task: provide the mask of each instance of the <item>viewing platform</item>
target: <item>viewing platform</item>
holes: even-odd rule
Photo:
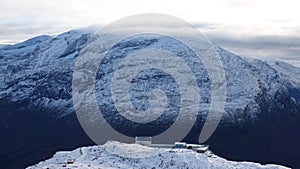
[[[135,144],[157,148],[178,148],[187,149],[191,149],[199,153],[204,153],[208,156],[213,156],[213,154],[211,150],[209,150],[209,145],[201,144],[188,144],[184,142],[176,142],[173,144],[153,144],[152,141],[152,137],[135,137]]]

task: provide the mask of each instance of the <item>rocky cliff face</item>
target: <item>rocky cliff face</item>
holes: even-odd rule
[[[12,146],[9,140],[14,140],[13,136],[9,133],[21,131],[12,127],[21,122],[20,118],[27,119],[29,124],[34,122],[28,119],[37,119],[40,115],[52,122],[43,129],[49,129],[54,136],[58,122],[63,127],[62,131],[67,132],[78,130],[82,131],[75,117],[72,99],[72,78],[75,61],[81,50],[89,39],[92,33],[79,31],[70,31],[54,37],[42,36],[34,38],[19,44],[0,47],[0,101],[2,109],[0,114],[1,120],[1,132],[9,139],[2,141],[4,145]],[[300,81],[298,77],[300,69],[282,62],[268,62],[255,59],[243,58],[227,51],[215,45],[216,50],[223,64],[226,73],[227,87],[225,111],[219,129],[236,136],[231,139],[241,140],[243,133],[258,133],[262,136],[261,130],[257,126],[264,128],[266,133],[271,131],[272,126],[281,126],[276,131],[283,133],[290,132],[285,143],[292,139],[298,140],[300,136],[296,133],[300,127],[296,122],[300,115]],[[113,125],[119,126],[120,130],[132,127],[131,123],[122,123],[116,114],[111,97],[109,93],[110,89],[107,84],[113,73],[113,67],[122,62],[126,55],[142,49],[163,48],[173,52],[183,59],[192,70],[196,78],[200,91],[201,99],[200,103],[201,110],[197,119],[197,123],[186,139],[194,141],[200,130],[207,113],[207,108],[210,103],[210,79],[202,63],[193,64],[194,55],[188,48],[172,38],[164,37],[143,37],[122,41],[111,50],[99,67],[96,87],[98,103],[101,108]],[[154,69],[141,72],[131,83],[130,89],[131,101],[137,110],[147,110],[149,106],[148,95],[150,89],[159,88],[167,93],[169,101],[166,110],[167,115],[151,125],[163,130],[174,121],[180,100],[179,88],[173,78],[163,72]],[[245,145],[249,144],[258,137],[250,134],[244,137],[249,141],[243,141]],[[221,142],[217,143],[216,138],[225,139],[217,136],[211,140],[211,144],[217,144],[221,147]],[[240,156],[230,151],[223,151],[229,153],[231,158]],[[8,154],[14,152],[7,148],[0,155]],[[27,124],[24,130],[30,133],[33,129]],[[139,132],[137,128],[128,135],[133,135]],[[273,138],[282,139],[278,132]],[[233,127],[237,127],[239,131],[229,130]],[[268,143],[272,138],[262,141]],[[19,142],[19,151],[23,144]],[[40,128],[41,123],[34,128]],[[87,144],[91,141],[82,141]],[[256,157],[253,156],[247,158],[252,159]],[[53,145],[52,150],[57,149]],[[294,150],[300,150],[299,146]],[[31,138],[26,138],[30,142]],[[288,149],[293,149],[291,145]],[[29,153],[30,149],[25,151]]]

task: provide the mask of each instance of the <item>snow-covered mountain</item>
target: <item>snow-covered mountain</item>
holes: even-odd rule
[[[48,36],[41,36],[30,39],[22,43],[5,47],[0,49],[1,67],[1,77],[0,98],[3,99],[15,102],[20,102],[29,101],[28,106],[45,109],[50,109],[58,113],[54,116],[62,116],[65,114],[71,113],[72,106],[71,95],[71,88],[72,68],[76,57],[88,38],[90,34],[85,34],[75,31],[71,31],[52,38]],[[64,114],[58,114],[64,112]]]
[[[53,37],[47,36],[39,36],[18,44],[5,46],[0,48],[0,133],[5,139],[0,140],[0,154],[3,158],[3,165],[8,166],[15,163],[16,159],[31,157],[31,163],[39,161],[39,156],[33,153],[45,151],[54,152],[60,148],[73,148],[91,143],[84,134],[75,116],[72,97],[72,78],[75,61],[81,51],[92,35],[91,32],[74,30]],[[227,51],[218,46],[214,45],[225,70],[227,83],[225,112],[220,125],[209,142],[215,150],[223,156],[233,159],[267,162],[276,162],[289,165],[296,165],[300,148],[298,144],[300,140],[299,130],[300,110],[300,81],[299,77],[300,69],[283,62],[271,62],[255,59],[243,58]],[[163,48],[173,52],[185,60],[187,64],[194,71],[201,94],[201,110],[197,119],[197,123],[189,134],[186,139],[190,141],[195,141],[201,129],[207,113],[206,105],[210,105],[210,80],[202,64],[193,64],[192,53],[183,45],[169,37],[144,37],[130,39],[122,41],[111,49],[109,56],[113,56],[113,60],[101,63],[97,78],[96,88],[99,105],[107,115],[107,119],[121,130],[131,129],[129,135],[139,134],[139,128],[129,123],[123,123],[115,114],[110,94],[106,95],[111,90],[103,85],[113,75],[111,68],[118,64],[127,54],[141,49],[156,48]],[[146,81],[134,81],[131,86],[132,92],[137,91],[141,93],[133,94],[132,101],[140,110],[148,109],[149,105],[145,96],[148,88],[140,87],[148,81],[155,86],[170,93],[174,87],[174,93],[169,99],[174,100],[166,108],[177,108],[180,95],[176,93],[177,89],[171,78],[159,72],[145,72],[137,76]],[[162,129],[172,123],[173,113],[178,109],[170,109],[170,119],[161,119],[153,126]],[[61,142],[57,138],[61,138],[73,143]],[[236,146],[228,147],[223,144],[235,144]],[[81,140],[77,140],[78,135],[85,138]],[[157,83],[152,83],[151,78],[155,78]],[[281,149],[285,153],[279,153],[277,147]],[[49,157],[52,153],[45,153],[44,156]],[[269,157],[265,154],[275,155]]]
[[[96,169],[100,168],[111,169],[138,169],[142,168],[157,169],[161,168],[166,169],[209,169],[213,168],[224,169],[287,169],[286,167],[268,164],[269,165],[262,165],[257,163],[245,162],[239,162],[229,161],[215,155],[211,157],[208,156],[203,153],[198,153],[192,150],[182,149],[152,148],[134,144],[127,144],[109,141],[105,144],[100,146],[84,147],[71,151],[58,152],[51,158],[29,167],[26,169],[38,169],[42,168],[55,169],[60,169],[67,168],[72,169],[76,168],[85,169]],[[114,149],[118,149],[118,153],[108,150],[112,150]],[[130,152],[131,156],[124,156]],[[133,157],[134,154],[137,157]],[[157,152],[162,152],[158,154]]]
[[[91,34],[89,33],[77,31],[70,31],[55,37],[43,36],[36,37],[19,44],[6,46],[0,49],[0,57],[1,61],[0,76],[2,82],[0,85],[0,99],[3,99],[15,102],[22,102],[29,99],[30,104],[28,106],[54,110],[53,114],[59,118],[73,112],[73,107],[71,98],[71,81],[74,64],[76,58]],[[227,94],[225,118],[229,121],[238,121],[247,118],[255,119],[262,111],[262,105],[269,104],[268,109],[270,110],[279,108],[292,113],[299,110],[299,91],[299,77],[298,79],[299,68],[281,62],[271,63],[256,59],[249,61],[225,50],[217,46],[215,46],[226,71],[227,89]],[[171,38],[154,38],[152,39],[142,38],[124,42],[112,50],[119,51],[121,49],[125,51],[122,55],[118,54],[120,58],[125,54],[135,50],[153,47],[164,47],[179,55],[192,55],[187,51],[180,50],[182,46],[177,42],[172,42]],[[209,82],[207,74],[199,68],[194,68],[200,71],[198,77],[201,81],[204,97],[203,102],[209,103]],[[107,63],[102,66],[105,70],[109,71],[110,67],[115,65]],[[265,98],[264,102],[260,101],[262,94]],[[108,72],[105,76],[111,76]],[[111,52],[112,55],[117,53]]]

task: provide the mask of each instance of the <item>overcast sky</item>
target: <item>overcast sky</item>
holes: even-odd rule
[[[145,13],[160,13],[167,14],[181,18],[195,25],[213,41],[224,48],[240,55],[264,58],[281,59],[300,67],[300,0],[192,0],[183,0],[179,1],[171,0],[68,0],[0,0],[0,44],[11,44],[19,42],[34,36],[43,34],[54,35],[72,29],[84,27],[91,25],[104,25],[129,15]]]

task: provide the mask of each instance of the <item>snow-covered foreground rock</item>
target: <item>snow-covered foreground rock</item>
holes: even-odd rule
[[[111,141],[103,145],[79,148],[73,151],[57,152],[52,158],[33,166],[28,167],[27,169],[50,169],[67,168],[74,169],[72,168],[89,169],[113,169],[118,168],[127,169],[131,168],[148,169],[170,168],[171,169],[209,169],[213,168],[236,169],[257,169],[262,168],[267,169],[286,169],[286,167],[271,164],[263,165],[257,163],[247,162],[239,162],[229,161],[220,157],[216,156],[209,157],[202,153],[198,153],[192,150],[181,149],[152,148],[134,144],[127,144]],[[132,154],[127,157],[123,154]],[[113,149],[120,153],[114,153]],[[135,154],[138,158],[133,157]]]

